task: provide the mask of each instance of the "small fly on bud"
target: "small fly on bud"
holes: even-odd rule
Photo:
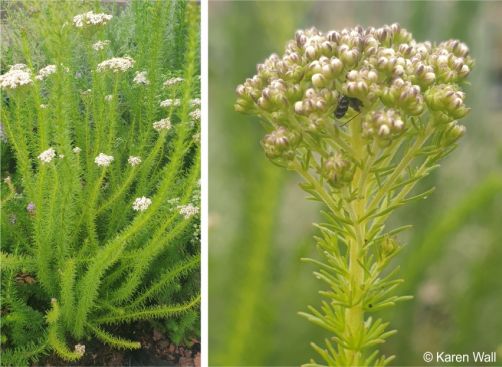
[[[359,113],[340,126],[344,126],[361,113],[361,107],[363,107],[363,103],[359,99],[342,95],[339,100],[337,107],[335,110],[334,115],[336,119],[341,119],[348,111],[349,107],[353,107],[352,108]]]

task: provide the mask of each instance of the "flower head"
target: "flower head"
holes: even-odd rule
[[[47,65],[47,66],[39,70],[38,74],[35,77],[36,80],[42,80],[46,78],[50,75],[55,73],[57,70],[57,66],[55,65]]]
[[[201,119],[201,111],[200,109],[196,109],[189,113],[190,118],[196,121],[200,121]]]
[[[98,166],[102,167],[106,167],[110,165],[114,160],[114,157],[112,156],[107,155],[103,153],[99,153],[99,155],[95,158],[95,162]]]
[[[41,153],[38,157],[38,158],[43,164],[51,162],[54,157],[55,159],[56,154],[55,150],[53,148],[49,148]]]
[[[104,48],[110,44],[110,42],[109,40],[105,40],[101,41],[101,40],[93,44],[92,47],[95,51],[100,51],[104,49]]]
[[[188,219],[193,216],[199,213],[199,208],[195,206],[190,203],[190,204],[178,206],[177,208],[180,214],[186,219]]]
[[[2,89],[15,89],[22,86],[29,85],[33,83],[30,72],[24,64],[17,64],[12,66],[9,71],[4,74],[0,75],[0,85]]]
[[[83,356],[85,353],[85,345],[83,345],[79,343],[80,344],[75,345],[75,353],[81,356]]]
[[[128,158],[128,162],[132,167],[139,165],[142,161],[140,157],[135,156],[131,156]]]
[[[133,67],[135,62],[132,58],[126,56],[124,57],[115,57],[104,61],[97,65],[97,71],[99,72],[110,71],[114,73],[123,72],[128,70]]]
[[[153,128],[157,131],[159,132],[163,130],[169,130],[173,127],[169,118],[165,118],[163,119],[162,119],[153,123]]]
[[[27,205],[26,210],[29,212],[27,213],[34,214],[35,212],[36,207],[35,204],[32,202],[31,202]]]
[[[179,77],[172,77],[174,78],[167,79],[163,84],[163,86],[168,87],[170,87],[181,83],[185,80],[183,78]]]
[[[167,108],[172,107],[170,106],[179,107],[181,104],[181,100],[179,99],[167,99],[163,101],[161,101],[160,106],[160,107]]]
[[[237,98],[235,109],[241,112],[255,114],[266,118],[274,130],[281,126],[300,134],[309,133],[326,134],[335,121],[334,115],[340,115],[347,122],[357,114],[361,114],[354,124],[363,124],[364,135],[370,140],[377,138],[381,142],[400,137],[405,124],[411,119],[415,122],[423,118],[424,122],[432,115],[434,122],[447,124],[466,115],[469,110],[464,103],[465,96],[460,87],[472,69],[474,63],[465,44],[455,40],[437,43],[415,41],[410,32],[396,24],[375,28],[356,27],[324,33],[314,28],[298,31],[293,39],[287,45],[283,55],[273,54],[257,67],[257,73],[236,88]],[[356,102],[344,107],[343,102],[348,98]],[[407,133],[417,133],[417,129],[409,129]],[[265,149],[270,148],[270,144],[264,144]],[[269,149],[268,154],[276,154]]]
[[[133,204],[133,210],[142,212],[143,211],[144,211],[152,204],[152,200],[148,198],[143,196],[144,197],[136,198]]]
[[[95,26],[104,25],[114,17],[108,14],[102,13],[94,13],[93,11],[89,11],[89,12],[77,15],[73,17],[74,26],[78,28],[82,28],[88,26]]]
[[[147,77],[147,72],[145,71],[138,72],[140,71],[136,72],[135,76],[133,80],[134,83],[140,85],[146,85],[150,84],[150,82]]]

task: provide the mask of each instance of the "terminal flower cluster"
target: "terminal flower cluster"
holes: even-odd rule
[[[89,11],[89,12],[81,14],[74,16],[73,21],[74,26],[78,28],[82,28],[86,26],[100,25],[104,25],[108,23],[114,16],[108,14],[102,13],[94,13],[93,11]]]
[[[114,73],[123,72],[128,70],[133,67],[135,62],[132,58],[126,56],[124,57],[115,57],[104,61],[97,65],[97,71],[99,72],[110,71]]]
[[[34,82],[31,78],[31,73],[26,65],[22,64],[14,64],[9,70],[9,71],[4,74],[0,75],[0,85],[2,89],[15,89],[19,87],[27,85],[30,85]]]
[[[100,51],[104,49],[104,48],[110,44],[110,42],[109,40],[105,40],[101,41],[101,40],[93,44],[92,47],[95,51]]]
[[[298,31],[294,39],[289,42],[283,55],[273,54],[257,67],[258,73],[237,87],[238,98],[234,108],[238,111],[258,115],[270,123],[269,127],[274,130],[281,128],[263,143],[270,150],[274,136],[294,133],[303,137],[310,134],[326,132],[334,121],[334,114],[343,96],[357,99],[362,107],[361,118],[364,137],[368,143],[376,139],[382,147],[402,135],[414,131],[413,124],[416,119],[428,119],[439,125],[450,124],[466,115],[469,111],[464,102],[465,96],[460,87],[474,65],[468,47],[460,41],[451,40],[437,44],[429,42],[416,42],[408,31],[396,24],[379,28],[368,28],[358,27],[323,33],[314,28]],[[303,139],[296,137],[284,149],[285,142],[281,141],[274,151],[285,149],[286,156],[291,156],[291,150],[302,144]],[[350,108],[347,117],[356,113]]]

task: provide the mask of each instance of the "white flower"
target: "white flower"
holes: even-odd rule
[[[133,204],[133,210],[138,211],[144,211],[151,205],[152,201],[152,200],[148,198],[143,196],[144,197],[136,198]]]
[[[94,13],[93,11],[89,11],[89,12],[81,14],[74,16],[73,21],[74,25],[78,28],[81,28],[88,25],[104,25],[114,17],[104,13]]]
[[[58,157],[59,159],[63,159],[65,157],[64,154],[59,154]]]
[[[197,110],[191,111],[189,115],[193,120],[200,121],[201,117],[201,113],[200,109],[195,109]]]
[[[81,152],[81,148],[77,146],[78,147],[73,148],[72,150],[75,154],[79,154]]]
[[[199,98],[194,98],[196,99],[192,99],[190,102],[190,105],[193,106],[200,106],[201,104],[201,99]]]
[[[42,109],[47,109],[48,107],[48,105],[46,104],[40,104],[39,108],[40,107]]]
[[[38,158],[42,163],[48,163],[52,161],[56,154],[54,149],[52,148],[50,148],[46,150],[39,155]]]
[[[103,153],[100,153],[95,159],[95,163],[99,166],[103,167],[107,167],[108,166],[113,162],[114,158],[113,156],[110,156]]]
[[[104,97],[105,101],[109,102],[113,100],[113,95],[107,95]]]
[[[160,107],[162,107],[167,108],[173,106],[177,107],[181,105],[181,100],[179,99],[166,99],[160,103]]]
[[[142,161],[140,157],[136,156],[130,156],[128,159],[128,163],[132,166],[136,166],[140,164]]]
[[[163,119],[162,119],[153,123],[153,127],[156,131],[160,132],[162,130],[167,130],[171,129],[172,125],[170,120],[168,119],[170,118],[165,118]]]
[[[168,79],[162,84],[166,87],[174,86],[175,85],[183,82],[184,80],[183,78],[179,77],[175,77]]]
[[[177,207],[177,210],[178,208],[180,214],[186,219],[187,219],[199,213],[199,208],[191,204],[186,204],[188,205],[182,205]]]
[[[102,41],[98,41],[92,45],[92,47],[95,51],[99,51],[104,49],[104,48],[110,44],[110,41],[108,40],[104,40]]]
[[[0,85],[2,89],[15,89],[18,87],[31,84],[33,83],[30,72],[25,70],[28,69],[14,68],[20,65],[25,65],[23,64],[15,64],[9,71],[2,75],[0,75]]]
[[[151,83],[150,82],[147,78],[147,72],[145,71],[138,72],[140,71],[136,72],[135,76],[133,80],[134,83],[137,84],[147,85]]]
[[[133,67],[135,62],[132,58],[127,56],[123,57],[117,57],[106,60],[97,65],[97,72],[103,72],[108,70],[115,73],[120,72],[124,72]]]
[[[75,350],[74,348],[75,353],[81,356],[83,356],[85,353],[85,345],[83,345],[79,343],[80,344],[75,345]]]
[[[37,77],[36,75],[35,78],[37,80],[42,80],[46,78],[48,76],[55,73],[57,70],[57,69],[56,65],[47,65],[47,66],[39,70]]]

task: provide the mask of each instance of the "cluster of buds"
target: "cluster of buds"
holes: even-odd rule
[[[414,116],[420,115],[424,110],[424,99],[419,85],[413,85],[410,81],[405,81],[401,78],[395,78],[390,86],[384,88],[381,95],[381,102],[387,106],[400,109],[405,113]]]
[[[283,127],[279,127],[278,129],[273,131],[265,136],[262,141],[262,145],[268,158],[280,164],[284,164],[288,161],[292,160],[295,156],[295,150],[301,140],[301,135],[295,132],[289,131]]]
[[[384,110],[378,110],[365,116],[362,122],[362,127],[363,135],[367,137],[374,137],[380,142],[384,143],[390,141],[393,137],[398,135],[404,131],[404,123],[399,112],[392,109],[386,109]]]
[[[332,186],[336,188],[343,187],[344,185],[352,180],[354,173],[355,166],[351,161],[347,159],[339,152],[335,152],[331,157],[324,161],[321,174]]]
[[[428,90],[425,96],[427,104],[432,112],[437,118],[437,122],[450,122],[455,119],[459,119],[465,116],[469,112],[469,108],[464,105],[465,93],[461,91],[456,86],[445,84],[432,87]]]
[[[375,130],[376,125],[368,122],[376,117],[372,115],[374,111],[381,111],[377,120],[399,121],[398,125],[410,116],[427,119],[431,115],[441,112],[446,123],[464,116],[468,110],[463,103],[463,96],[458,87],[465,79],[474,65],[467,46],[459,41],[452,40],[436,44],[429,42],[420,43],[414,40],[411,33],[396,24],[375,28],[357,27],[324,33],[314,28],[297,31],[294,39],[288,42],[283,56],[273,54],[257,67],[257,74],[237,87],[237,98],[235,109],[240,112],[258,115],[272,124],[275,130],[282,124],[276,121],[285,121],[284,128],[308,130],[312,123],[319,120],[335,122],[334,114],[344,96],[359,100],[361,105],[360,118],[355,123],[366,121],[369,130],[374,129],[369,135],[377,135],[395,138],[403,127],[385,124]],[[303,121],[308,120],[311,122],[292,125],[286,121],[296,120]],[[267,142],[268,155],[276,155]],[[396,118],[388,115],[391,110],[402,118]],[[353,117],[355,113],[347,113],[347,118]],[[297,131],[301,136],[305,131]]]

